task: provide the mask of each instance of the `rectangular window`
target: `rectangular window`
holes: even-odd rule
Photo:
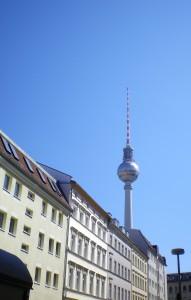
[[[118,287],[118,300],[120,300],[120,287]]]
[[[92,273],[90,273],[90,281],[89,285],[90,284],[89,288],[89,292],[92,296],[93,293],[94,287],[94,274]]]
[[[90,218],[89,214],[86,214],[85,219],[85,223],[86,227],[90,228],[89,227],[89,222]]]
[[[96,296],[99,297],[100,295],[100,280],[98,276],[96,279]]]
[[[45,283],[47,287],[50,287],[51,283],[51,273],[52,272],[48,271],[46,273],[46,282]]]
[[[113,284],[109,283],[109,299],[112,299],[112,285]]]
[[[1,211],[0,212],[0,229],[3,230],[5,229],[6,215],[7,214]]]
[[[40,284],[41,274],[41,268],[37,267],[36,266],[35,272],[35,276],[34,281],[36,284]]]
[[[97,233],[100,238],[101,236],[101,227],[98,225],[97,229],[98,227],[98,233]]]
[[[100,265],[101,249],[99,247],[97,250],[97,264]]]
[[[58,217],[58,224],[61,228],[63,225],[63,215],[60,211]]]
[[[35,173],[34,172],[32,165],[30,161],[27,157],[24,157],[25,162],[28,168],[31,173]]]
[[[102,267],[105,268],[105,263],[106,253],[107,252],[103,251],[102,256]]]
[[[122,255],[124,255],[124,245],[122,245]]]
[[[84,213],[81,209],[80,211],[80,221],[83,225],[84,221]]]
[[[78,206],[77,205],[73,205],[73,217],[76,218],[77,218],[78,208]]]
[[[102,234],[103,232],[103,239],[105,242],[106,238],[106,232],[104,228]]]
[[[27,196],[30,200],[34,201],[35,197],[35,194],[33,192],[29,191],[28,190],[28,195]]]
[[[114,273],[117,273],[117,263],[118,262],[114,261]]]
[[[28,253],[29,251],[29,245],[23,244],[21,246],[21,251],[24,251],[22,252]]]
[[[117,239],[115,239],[115,249],[117,249]]]
[[[60,257],[61,249],[61,243],[60,242],[56,242],[56,256],[59,257]]]
[[[10,191],[11,180],[10,176],[9,176],[6,174],[5,173],[3,188],[5,190],[8,192]]]
[[[114,285],[114,300],[116,300],[116,285]]]
[[[129,268],[128,270],[128,279],[130,282],[131,278],[129,277],[131,277]]]
[[[53,254],[54,248],[54,241],[51,237],[49,240],[49,245],[48,252],[51,254]]]
[[[57,289],[58,287],[58,281],[59,275],[55,273],[53,277],[53,288]]]
[[[10,222],[9,228],[9,232],[10,234],[15,236],[16,234],[17,224],[17,220],[15,218],[11,217]]]
[[[112,258],[110,256],[109,261],[109,269],[112,273]]]
[[[92,232],[95,233],[96,222],[95,219],[92,218]]]
[[[125,279],[127,279],[127,268],[125,266]]]
[[[21,183],[20,185],[17,181],[15,184],[14,194],[14,198],[15,197],[18,199],[20,199],[21,193]]]
[[[112,235],[110,235],[110,244],[112,247],[112,242],[113,240]]]
[[[31,209],[27,208],[26,207],[25,215],[26,215],[31,218],[32,218],[33,214],[33,211]]]
[[[41,214],[44,216],[48,215],[47,214],[47,203],[44,201],[42,201]]]
[[[82,276],[82,290],[85,294],[86,292],[86,287],[87,277],[87,273],[84,272]]]
[[[77,270],[76,273],[76,290],[78,290],[79,292],[80,288],[80,282],[81,274],[80,270]]]
[[[127,290],[125,290],[125,300],[127,300]]]
[[[32,234],[31,233],[31,228],[25,225],[24,225],[23,229],[23,233],[27,234],[28,235]]]
[[[78,239],[78,254],[81,255],[82,255],[82,239],[80,236]]]
[[[73,267],[70,267],[69,270],[69,279],[68,284],[70,289],[74,288],[73,287],[74,272],[74,271]]]
[[[91,243],[91,261],[94,262],[95,260],[95,244],[93,243]]]
[[[44,234],[40,232],[38,238],[38,247],[39,249],[43,249],[44,245]]]
[[[120,270],[120,266],[121,268],[120,263],[118,263],[118,274],[120,277],[120,271],[121,269]]]
[[[103,279],[101,282],[101,297],[104,298],[105,294],[105,283]]]
[[[71,239],[71,251],[75,252],[76,251],[75,247],[76,249],[76,235],[73,233],[72,232]]]
[[[85,240],[84,243],[84,257],[87,258],[88,256],[88,248],[89,244],[88,240]]]
[[[121,292],[121,300],[124,300],[124,289],[122,287]]]
[[[52,209],[51,220],[53,223],[56,223],[56,211],[53,207]]]

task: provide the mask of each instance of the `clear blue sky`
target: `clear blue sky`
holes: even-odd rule
[[[91,0],[60,0],[52,1],[44,0],[22,1],[1,0],[0,5],[0,77],[1,129],[35,159],[71,174],[105,209],[123,222],[124,193],[122,183],[117,179],[116,170],[122,159],[122,149],[125,143],[126,86],[130,89],[131,107],[132,141],[135,159],[139,163],[141,174],[134,185],[133,200],[134,226],[141,229],[146,236],[155,244],[159,244],[161,253],[166,256],[169,272],[176,272],[176,259],[169,253],[172,247],[183,247],[187,253],[181,258],[182,271],[191,271],[191,245],[190,240],[191,214],[191,116],[191,20],[190,16],[191,4],[189,0],[185,1]]]

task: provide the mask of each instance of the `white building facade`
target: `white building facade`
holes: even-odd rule
[[[64,264],[65,256],[67,225],[67,220],[70,210],[66,200],[60,194],[54,179],[6,136],[0,131],[0,242],[1,248],[19,257],[27,266],[33,280],[33,289],[30,294],[30,300],[40,300],[44,299],[49,300],[53,299],[58,300],[62,299]]]

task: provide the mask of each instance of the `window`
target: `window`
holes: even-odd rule
[[[55,273],[53,277],[53,288],[57,289],[58,287],[58,281],[59,275]]]
[[[124,289],[122,287],[121,292],[121,300],[124,300]]]
[[[103,230],[103,239],[105,242],[106,238],[106,232],[104,228]]]
[[[105,263],[106,253],[103,249],[102,258],[102,267],[105,268]]]
[[[117,263],[118,262],[114,261],[114,273],[118,272],[117,271]]]
[[[47,214],[47,203],[44,201],[42,201],[42,203],[41,214],[44,216],[48,215]]]
[[[127,290],[125,290],[125,300],[127,300]]]
[[[11,180],[10,176],[9,176],[6,174],[5,173],[3,188],[5,190],[8,192],[10,191]]]
[[[127,268],[125,266],[125,279],[127,279]]]
[[[83,225],[84,221],[84,213],[81,209],[80,211],[80,221]]]
[[[73,205],[73,217],[76,218],[77,218],[78,208],[78,206],[77,205]]]
[[[101,228],[99,224],[97,228],[98,228],[98,236],[101,237]]]
[[[78,254],[81,255],[82,255],[82,239],[80,236],[78,239]]]
[[[94,262],[95,260],[95,243],[91,243],[91,261]]]
[[[29,251],[29,246],[25,244],[22,244],[21,247],[21,251],[28,253]]]
[[[33,201],[34,201],[35,197],[35,194],[33,192],[29,191],[28,192],[28,198]]]
[[[105,282],[103,279],[101,282],[101,297],[104,298],[105,294]]]
[[[112,271],[112,258],[110,256],[109,261],[109,270]]]
[[[100,279],[98,276],[96,279],[96,296],[99,297],[100,293]]]
[[[51,273],[52,272],[48,271],[46,273],[46,282],[45,282],[47,287],[50,287],[51,283]]]
[[[51,220],[53,223],[56,223],[56,211],[53,207],[52,209]]]
[[[14,197],[15,197],[19,199],[20,199],[21,193],[21,183],[20,185],[17,181],[15,184]]]
[[[121,271],[121,276],[124,277],[124,266],[122,266]]]
[[[118,265],[118,274],[120,277],[120,267],[121,267],[119,262]]]
[[[118,287],[118,300],[120,300],[120,287]]]
[[[5,229],[6,215],[4,212],[0,211],[0,229],[3,230]]]
[[[121,245],[119,241],[118,243],[118,250],[120,253],[121,249]]]
[[[94,284],[94,275],[91,271],[90,276],[90,281],[89,285],[90,283],[89,289],[89,293],[92,294],[93,294]]]
[[[87,278],[87,274],[85,271],[82,276],[82,290],[85,294],[86,290],[86,286]]]
[[[117,249],[117,239],[115,239],[115,249]]]
[[[45,182],[46,184],[46,179],[43,173],[40,169],[37,168],[37,171],[40,177],[44,184]]]
[[[93,217],[92,220],[92,232],[95,233],[96,221]]]
[[[99,248],[97,248],[97,264],[100,265],[101,249]]]
[[[10,142],[9,144],[10,148],[12,153],[13,153],[14,158],[17,160],[19,160],[19,158],[15,148]]]
[[[75,253],[76,243],[76,236],[73,232],[72,234],[71,237],[71,251],[74,251]]]
[[[125,246],[125,255],[127,258],[127,248]]]
[[[112,247],[112,242],[113,240],[112,235],[110,235],[110,244]]]
[[[130,269],[128,269],[128,270],[128,278],[129,282],[131,279],[130,276],[131,278]]]
[[[122,245],[122,255],[124,255],[124,245]]]
[[[112,285],[113,284],[109,283],[109,299],[112,299]]]
[[[63,225],[63,215],[60,211],[58,217],[58,224],[61,228]]]
[[[28,168],[31,173],[34,173],[34,171],[31,164],[30,160],[26,157],[24,157],[25,162]]]
[[[84,244],[84,257],[87,258],[88,256],[88,247],[89,243],[88,240],[85,239]]]
[[[38,238],[38,247],[39,249],[43,249],[44,243],[44,234],[40,232]]]
[[[24,225],[23,229],[23,233],[27,234],[28,235],[32,234],[31,233],[31,228],[25,225]]]
[[[86,227],[89,227],[89,221],[90,217],[89,214],[86,214],[85,219],[85,223]]]
[[[26,215],[31,218],[32,218],[33,214],[33,211],[31,209],[27,208],[26,207],[25,215]]]
[[[34,281],[36,284],[40,284],[41,274],[41,268],[37,267],[36,266],[35,272],[35,276]]]
[[[128,300],[132,299],[131,298],[131,295],[129,290],[128,292]]]
[[[48,252],[51,254],[53,254],[54,246],[54,241],[51,237],[49,240],[49,245]]]
[[[116,300],[116,285],[114,285],[114,300]]]
[[[76,273],[76,290],[79,290],[80,288],[80,280],[81,274],[80,270],[77,270]]]
[[[70,266],[69,271],[69,279],[68,284],[70,289],[71,288],[72,290],[73,286],[73,281],[74,275],[74,271],[73,267]]]
[[[56,256],[59,257],[60,257],[61,249],[61,243],[60,242],[56,242]]]
[[[15,218],[11,217],[10,221],[9,230],[9,234],[16,236],[14,235],[16,235],[17,221]]]

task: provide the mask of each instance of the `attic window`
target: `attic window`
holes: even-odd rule
[[[28,168],[30,172],[34,173],[34,171],[30,162],[28,158],[26,157],[24,157],[24,159]]]
[[[9,144],[10,148],[13,155],[16,160],[19,160],[19,158],[15,148],[10,142]]]
[[[41,179],[44,183],[46,183],[46,179],[44,175],[41,170],[37,168],[38,173]]]
[[[55,193],[57,191],[55,183],[48,177],[48,180],[51,186],[51,187]]]
[[[12,154],[10,146],[7,140],[2,136],[1,137],[3,144],[4,147],[7,153]]]

